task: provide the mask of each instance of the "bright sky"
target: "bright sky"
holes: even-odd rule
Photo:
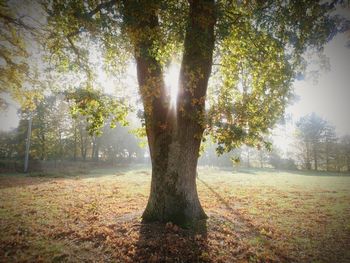
[[[5,131],[9,130],[18,126],[19,119],[17,115],[18,105],[12,100],[10,98],[7,94],[1,94],[0,96],[6,100],[6,101],[10,102],[6,110],[0,110],[0,130],[5,130]]]
[[[300,117],[314,112],[335,126],[338,135],[350,134],[350,48],[346,46],[350,38],[349,33],[339,35],[326,45],[325,50],[325,55],[329,58],[330,66],[330,71],[321,71],[317,80],[310,78],[295,81],[294,86],[296,94],[300,99],[286,109],[286,113],[292,114],[292,123],[274,131],[274,141],[284,152],[291,148],[292,141],[292,137],[294,130],[294,124]]]
[[[293,124],[302,116],[314,112],[327,120],[336,126],[338,135],[350,134],[350,48],[345,46],[350,39],[349,33],[339,35],[326,45],[324,53],[328,56],[331,67],[329,71],[322,71],[316,83],[312,78],[295,81],[294,86],[296,95],[299,97],[299,100],[287,108],[286,112],[292,114],[292,123],[274,131],[274,139],[276,143],[282,150],[287,151],[290,143],[293,130]],[[6,112],[0,112],[0,130],[7,130],[14,128],[18,125],[17,108],[16,104],[10,104]],[[166,85],[171,88],[171,92],[175,95],[177,90],[179,65],[172,65],[165,75]],[[127,72],[127,77],[123,82],[128,86],[135,87],[135,92],[137,91],[136,86],[136,72],[135,65],[129,65]],[[105,74],[101,73],[98,80],[105,89],[110,92],[119,84],[110,80],[105,82],[108,78]]]
[[[286,111],[292,113],[297,119],[303,115],[314,112],[334,124],[337,128],[337,132],[342,134],[346,133],[350,133],[350,51],[350,47],[346,47],[347,41],[350,41],[350,36],[343,34],[337,36],[334,40],[327,45],[325,49],[325,54],[329,57],[331,69],[327,72],[322,72],[316,84],[313,80],[299,81],[295,81],[295,91],[300,97],[300,101],[291,106]]]

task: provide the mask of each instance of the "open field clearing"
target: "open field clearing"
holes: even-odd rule
[[[75,176],[34,174],[27,176],[16,174],[0,175],[0,262],[217,262],[350,262],[350,176],[323,173],[281,172],[270,170],[248,170],[234,171],[200,167],[197,182],[200,199],[209,219],[190,230],[180,228],[172,224],[142,224],[140,217],[147,201],[150,185],[150,169],[144,167],[101,169]]]

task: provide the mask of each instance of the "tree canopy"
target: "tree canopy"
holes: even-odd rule
[[[214,7],[209,7],[209,2],[203,1],[215,14],[215,45],[213,66],[214,70],[211,76],[205,117],[197,118],[219,145],[219,152],[228,151],[245,143],[249,145],[262,146],[263,137],[281,116],[292,95],[291,84],[296,75],[300,73],[305,65],[302,55],[308,48],[313,48],[317,51],[322,51],[322,45],[347,26],[345,21],[331,12],[343,1],[322,2],[314,1],[216,1]],[[45,6],[48,13],[48,25],[51,31],[47,41],[47,48],[50,52],[52,61],[62,70],[82,72],[86,73],[86,82],[91,82],[97,73],[93,71],[91,59],[91,46],[96,46],[106,69],[117,74],[123,70],[123,65],[139,52],[150,52],[149,56],[155,59],[163,67],[162,72],[173,60],[177,60],[184,51],[185,32],[188,25],[187,17],[191,1],[113,1],[48,1]],[[140,91],[149,100],[161,94],[150,82],[149,89],[144,85]],[[191,104],[204,103],[206,95],[201,98],[193,98]],[[143,51],[140,43],[150,46]],[[157,21],[150,21],[154,12]],[[208,17],[203,19],[200,23],[208,23]],[[143,27],[139,23],[147,23],[151,24]],[[204,38],[199,31],[197,38]]]
[[[19,97],[19,91],[22,87],[22,82],[24,75],[28,72],[28,68],[27,64],[23,61],[27,55],[23,40],[20,35],[17,29],[21,26],[21,22],[15,19],[12,15],[9,8],[4,1],[0,1],[0,25],[1,29],[0,34],[0,39],[1,43],[0,48],[0,81],[1,85],[0,92],[11,91],[15,97]],[[1,105],[5,103],[5,101],[1,101]]]
[[[23,10],[16,5],[16,2],[1,0],[0,3],[0,86],[0,93],[9,93],[16,101],[20,103],[22,107],[34,109],[34,100],[42,98],[41,89],[38,74],[37,67],[33,62],[33,46],[39,47],[38,36],[37,20],[27,15],[21,14]],[[6,107],[7,102],[2,98],[0,98],[1,105]]]

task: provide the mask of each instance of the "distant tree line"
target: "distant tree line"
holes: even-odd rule
[[[301,118],[297,123],[296,146],[297,160],[299,161],[301,168],[309,170],[316,170],[335,171],[339,172],[344,171],[350,172],[350,135],[345,135],[339,138],[337,135],[334,126],[314,113]]]
[[[64,160],[77,161],[101,161],[112,164],[138,162],[143,162],[146,150],[145,148],[140,147],[140,139],[130,132],[130,128],[123,127],[118,125],[113,129],[107,124],[103,127],[102,132],[99,136],[90,134],[87,129],[88,123],[87,118],[81,115],[77,115],[73,118],[70,112],[69,104],[64,95],[50,95],[38,102],[34,110],[30,111],[19,111],[20,120],[17,128],[12,131],[0,131],[0,159],[5,160],[24,160],[25,148],[29,119],[32,118],[32,128],[30,148],[30,159],[44,161],[60,161]]]
[[[209,145],[202,154],[199,160],[199,164],[203,165],[214,166],[228,167],[253,168],[271,168],[287,170],[294,170],[298,169],[295,161],[291,158],[283,158],[281,152],[277,146],[273,146],[271,150],[268,150],[264,148],[257,148],[245,146],[239,148],[234,150],[229,153],[225,153],[219,156],[217,154],[215,150],[215,145]]]
[[[218,166],[231,166],[231,165],[250,168],[269,168],[293,170],[299,169],[304,170],[329,171],[338,172],[350,172],[350,135],[337,136],[336,131],[334,126],[324,119],[313,113],[299,119],[296,124],[296,129],[293,140],[294,148],[290,150],[287,154],[283,154],[275,144],[270,151],[262,147],[258,149],[256,148],[245,146],[219,156],[215,152],[216,145],[212,144],[208,144],[205,151],[202,154],[199,163],[203,165]]]
[[[101,134],[90,134],[88,127],[89,123],[85,116],[71,113],[70,103],[64,95],[58,94],[45,97],[36,104],[35,110],[19,110],[20,121],[18,127],[12,131],[0,131],[0,168],[10,161],[23,161],[24,159],[29,119],[32,118],[32,128],[30,148],[30,161],[51,162],[63,161],[82,162],[93,161],[112,165],[150,162],[147,153],[147,147],[139,147],[142,141],[128,128],[117,125],[113,130],[108,123],[103,127]],[[244,146],[218,156],[216,149],[217,145],[208,140],[204,145],[199,161],[200,165],[227,167],[268,168],[294,170],[299,169],[344,172],[350,172],[350,135],[337,137],[334,126],[315,114],[311,114],[301,118],[296,124],[295,143],[295,148],[286,159],[275,144],[270,151],[263,147],[259,148]]]

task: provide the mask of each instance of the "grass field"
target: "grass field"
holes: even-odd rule
[[[17,174],[11,175],[0,175],[0,262],[184,262],[350,262],[350,176],[323,173],[281,172],[270,170],[245,170],[237,171],[208,168],[199,168],[199,177],[197,183],[201,202],[209,217],[208,221],[200,223],[194,230],[182,229],[170,223],[164,224],[142,224],[140,218],[147,201],[150,185],[150,169],[143,167],[132,167],[120,169],[100,169],[76,176],[57,174],[52,175],[34,174],[27,176]]]

